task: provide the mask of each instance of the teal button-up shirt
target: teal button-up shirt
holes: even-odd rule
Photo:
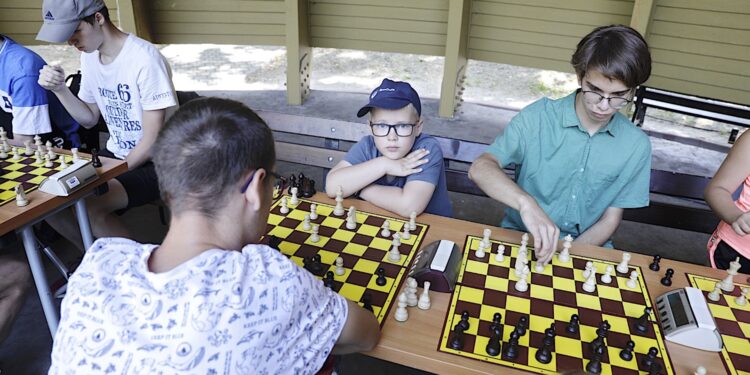
[[[606,127],[591,135],[582,127],[575,110],[575,92],[558,100],[544,98],[529,105],[513,118],[503,134],[497,137],[487,150],[505,167],[516,164],[516,182],[522,189],[535,198],[540,206],[561,230],[560,237],[570,234],[575,238],[597,222],[608,207],[633,208],[648,206],[649,200],[649,186],[651,162],[651,145],[648,136],[619,112],[614,115]],[[518,211],[508,208],[500,226],[522,231],[527,231]]]

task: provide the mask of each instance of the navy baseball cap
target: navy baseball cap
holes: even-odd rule
[[[411,103],[417,111],[418,116],[421,116],[421,102],[419,96],[409,83],[400,81],[393,81],[387,78],[382,81],[380,85],[371,92],[369,103],[358,111],[357,116],[362,117],[368,113],[373,108],[389,109],[393,110],[402,108]]]

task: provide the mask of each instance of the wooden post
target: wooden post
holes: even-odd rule
[[[656,1],[652,0],[635,0],[631,17],[630,26],[639,32],[645,38],[647,38],[647,31],[648,33]]]
[[[309,92],[310,78],[310,66],[312,58],[312,49],[310,46],[307,0],[285,0],[286,6],[286,38],[287,60],[287,97],[289,105],[301,105]]]
[[[152,41],[151,29],[146,5],[143,0],[117,0],[117,7],[119,15],[119,27],[124,31],[132,33],[146,40]]]
[[[470,13],[470,0],[450,0],[449,9],[446,41],[444,71],[441,88],[441,92],[439,110],[439,116],[448,118],[453,117],[456,110],[462,100],[463,86],[467,61],[468,28]]]

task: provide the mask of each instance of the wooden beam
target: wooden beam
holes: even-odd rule
[[[307,0],[285,0],[286,8],[286,39],[287,61],[287,100],[290,105],[301,105],[305,97],[309,92],[310,76],[310,66],[312,58],[312,49],[310,46],[310,36],[307,3],[308,4]]]
[[[148,41],[152,41],[152,32],[148,15],[147,5],[144,0],[117,0],[117,5],[119,24],[121,30],[132,33]]]
[[[656,1],[654,0],[635,0],[631,17],[630,26],[639,32],[645,38],[647,37],[647,33],[649,30]]]
[[[453,117],[458,105],[462,100],[463,86],[467,61],[468,28],[469,24],[470,8],[471,0],[450,0],[446,41],[444,71],[441,88],[441,92],[439,110],[439,116],[448,118]]]

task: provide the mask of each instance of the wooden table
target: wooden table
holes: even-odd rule
[[[33,232],[33,225],[62,210],[74,205],[84,245],[88,247],[92,244],[93,240],[85,204],[85,198],[92,193],[94,188],[127,171],[127,165],[125,161],[101,157],[102,167],[97,168],[98,178],[66,197],[53,196],[37,189],[27,194],[29,205],[19,208],[13,201],[0,206],[0,235],[15,230],[22,239],[32,273],[52,337],[54,337],[59,319],[59,315],[53,303],[53,297],[48,284],[40,254]],[[71,155],[67,151],[55,149],[58,154],[62,152]],[[81,154],[82,157],[90,158],[89,154]]]
[[[391,309],[383,328],[381,338],[377,347],[367,355],[429,372],[445,374],[519,374],[525,372],[514,369],[442,352],[437,350],[447,312],[452,294],[431,292],[431,309],[426,311],[410,308],[408,322],[400,323],[394,319],[395,307]],[[648,265],[653,261],[651,257],[633,253],[630,264],[637,265],[642,268],[652,304],[655,304],[655,298],[668,291],[688,286],[687,272],[721,279],[726,276],[726,272],[692,264],[662,259],[660,272],[649,271]],[[424,214],[418,217],[417,222],[431,225],[422,246],[441,239],[453,240],[462,249],[467,234],[482,236],[482,232],[486,225],[432,215]],[[705,366],[713,375],[725,372],[720,352],[708,352],[690,348],[669,342],[665,342],[676,374],[692,374],[698,365]],[[619,262],[622,258],[622,251],[578,244],[574,243],[570,253],[610,261]],[[520,243],[521,233],[492,226],[492,239]],[[367,202],[354,199],[348,199],[344,201],[345,208],[354,205],[360,210],[379,214],[394,215]],[[672,287],[666,287],[659,282],[667,268],[673,268],[675,272]],[[319,192],[313,199],[322,202],[335,205],[334,201]],[[745,282],[747,276],[739,275],[734,279],[738,282]]]

